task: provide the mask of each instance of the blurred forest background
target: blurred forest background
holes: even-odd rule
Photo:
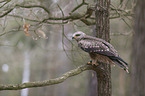
[[[96,36],[93,32],[95,29],[94,25],[95,20],[94,18],[94,14],[88,18],[88,21],[93,23],[87,23],[82,20],[78,17],[78,13],[80,16],[84,15],[87,10],[90,6],[95,6],[94,0],[5,0],[0,2],[0,54],[0,84],[14,84],[32,81],[41,81],[50,79],[55,78],[70,70],[75,68],[80,65],[85,64],[89,61],[89,55],[78,48],[76,41],[71,39],[73,33],[77,31],[82,31],[89,35]],[[129,63],[129,68],[131,65],[131,52],[133,28],[132,29],[133,21],[132,17],[133,15],[133,9],[135,5],[135,0],[111,0],[110,10],[111,38],[111,43],[115,48],[124,60]],[[76,76],[68,79],[63,83],[46,87],[38,88],[33,88],[15,91],[0,91],[0,96],[64,96],[88,96],[88,75],[93,75],[92,71],[86,71]],[[129,92],[130,74],[128,74],[117,66],[113,67],[112,65],[112,96],[128,96]],[[70,18],[72,16],[77,17],[75,18]]]

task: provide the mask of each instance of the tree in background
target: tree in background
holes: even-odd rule
[[[145,56],[145,26],[144,28],[145,24],[145,14],[144,16],[145,10],[145,1],[139,0],[137,0],[137,5],[135,9],[135,32],[133,38],[133,54],[132,52],[133,56],[132,65],[131,84],[132,88],[131,92],[131,96],[145,96],[145,73],[144,75],[145,71],[145,58],[144,60]]]

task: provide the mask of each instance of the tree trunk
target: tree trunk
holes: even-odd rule
[[[101,38],[109,42],[110,40],[110,27],[109,16],[109,12],[110,0],[97,0],[96,3],[96,8],[95,12],[96,20],[96,37]]]
[[[96,37],[101,38],[107,41],[111,40],[110,39],[110,29],[109,14],[109,10],[110,0],[96,0],[95,17],[96,15]],[[97,74],[96,77],[97,75],[97,80],[98,84],[92,85],[93,89],[94,88],[96,87],[93,87],[94,86],[98,86],[96,92],[94,92],[94,89],[92,93],[98,93],[96,94],[92,94],[92,96],[111,96],[111,68],[109,64],[102,64],[102,66],[105,71],[98,70],[98,68],[95,70]]]
[[[133,54],[132,69],[131,86],[132,86],[131,95],[129,96],[145,96],[145,13],[144,15],[145,9],[145,1],[143,0],[137,0],[137,4],[135,12],[136,13],[135,18],[135,33],[133,39]]]

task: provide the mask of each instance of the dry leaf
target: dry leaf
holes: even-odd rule
[[[47,39],[48,38],[45,33],[46,32],[41,31],[43,30],[38,30],[37,33],[41,35],[44,39]]]
[[[24,23],[23,27],[25,35],[27,36],[31,36],[30,35],[28,32],[30,25],[26,23]]]

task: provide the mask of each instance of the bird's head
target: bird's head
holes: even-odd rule
[[[72,39],[75,39],[77,41],[83,38],[86,34],[80,31],[76,32],[75,32],[72,37]]]

